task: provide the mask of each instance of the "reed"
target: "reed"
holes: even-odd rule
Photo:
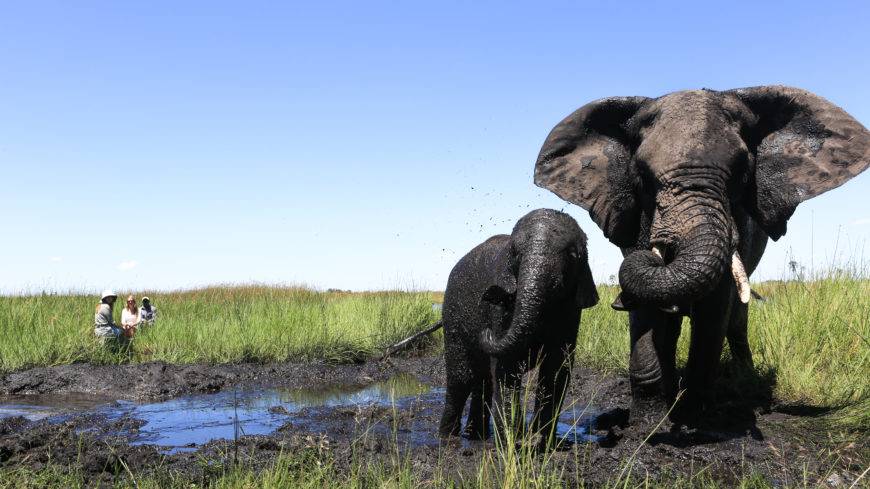
[[[327,359],[344,361],[368,355],[435,322],[439,314],[430,306],[440,298],[433,292],[390,292],[368,293],[320,292],[302,287],[228,286],[160,294],[148,293],[161,312],[157,323],[138,334],[128,355],[109,354],[93,337],[91,319],[97,296],[44,294],[21,297],[0,297],[0,371],[73,362],[103,363],[154,360],[219,363],[251,361],[270,362]],[[870,422],[870,296],[870,281],[864,271],[833,270],[811,278],[760,283],[752,286],[765,300],[749,303],[749,335],[757,376],[774,376],[773,395],[781,401],[831,409],[826,416],[814,418],[817,423],[835,423],[850,431],[867,432]],[[333,456],[314,447],[303,454],[285,454],[267,469],[228,468],[207,483],[212,487],[567,487],[562,470],[541,470],[541,462],[521,444],[508,443],[481,460],[477,480],[456,480],[445,470],[425,477],[405,463],[392,467],[362,466],[350,473],[336,473]],[[594,369],[626,372],[629,345],[626,315],[608,307],[619,291],[615,286],[600,286],[601,305],[584,311],[578,337],[577,364]],[[10,467],[0,468],[0,487],[81,487],[86,485],[74,468],[51,467],[38,474]],[[722,487],[723,483],[709,476],[685,480],[615,480],[614,486],[677,487]],[[137,475],[138,487],[188,487],[191,481],[181,474]],[[739,487],[814,487],[803,480],[790,485],[768,481],[755,472],[742,474]],[[690,326],[685,320],[678,350],[678,365],[685,365]],[[440,334],[428,339],[434,354],[439,350]],[[727,348],[722,363],[727,366]]]
[[[870,279],[860,271],[834,269],[808,280],[773,281],[752,285],[764,300],[751,300],[749,307],[749,338],[757,377],[773,377],[775,381],[773,395],[780,400],[824,408],[847,409],[839,413],[856,425],[870,428],[870,355]],[[581,319],[576,360],[579,365],[602,371],[613,371],[626,374],[629,354],[629,331],[627,314],[612,310],[609,306],[620,290],[614,286],[600,286],[600,302],[597,307],[584,310]],[[690,322],[685,318],[678,346],[677,367],[685,367],[690,336]],[[726,369],[731,356],[726,345],[721,368]]]
[[[321,292],[302,287],[272,287],[251,285],[218,287],[167,293],[148,293],[159,312],[157,323],[142,328],[134,339],[128,352],[115,354],[101,345],[93,336],[93,310],[98,301],[97,296],[46,294],[18,297],[0,297],[0,373],[31,367],[81,362],[101,364],[119,362],[162,360],[174,363],[215,363],[306,361],[321,359],[345,361],[369,355],[437,321],[439,314],[432,309],[432,294],[424,292],[387,292],[367,293]],[[121,305],[114,310],[115,322],[120,322]]]

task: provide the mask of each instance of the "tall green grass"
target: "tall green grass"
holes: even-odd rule
[[[350,360],[368,355],[435,322],[439,315],[430,305],[442,299],[438,293],[392,292],[368,293],[319,292],[301,287],[237,286],[150,295],[160,312],[157,323],[140,331],[128,356],[112,354],[95,340],[91,323],[97,296],[47,294],[19,297],[0,297],[0,373],[35,366],[82,362],[102,363],[157,360],[179,363],[201,363],[307,361],[318,359]],[[866,273],[834,271],[808,281],[797,280],[757,284],[753,286],[766,300],[749,302],[749,337],[757,370],[775,374],[775,396],[779,399],[830,408],[853,407],[870,426],[870,326],[870,282]],[[629,348],[627,316],[608,307],[620,290],[614,286],[600,286],[600,305],[584,310],[578,336],[577,364],[602,371],[627,372]],[[678,364],[684,366],[690,334],[686,319],[678,351]],[[439,333],[430,338],[431,345],[440,345]],[[121,303],[114,313],[119,320]]]
[[[764,297],[764,301],[752,300],[749,306],[749,338],[756,370],[763,375],[770,373],[775,377],[774,396],[781,400],[827,408],[849,408],[842,412],[852,418],[852,425],[864,425],[870,432],[870,280],[865,272],[833,270],[812,279],[769,282],[753,285],[753,289]],[[620,290],[614,286],[600,286],[599,290],[600,302],[598,306],[583,311],[578,337],[577,364],[594,369],[627,373],[629,350],[628,313],[614,311],[609,306]],[[678,347],[677,366],[685,366],[690,338],[690,322],[685,318]],[[723,363],[729,357],[726,347]]]
[[[601,371],[615,371],[626,374],[630,348],[629,340],[628,313],[614,311],[610,305],[619,293],[620,287],[612,285],[602,285],[598,287],[599,301],[597,306],[583,310],[577,339],[576,360],[578,365]]]
[[[432,310],[432,294],[408,292],[355,293],[319,292],[299,287],[242,286],[238,287],[213,287],[191,291],[149,295],[159,311],[157,323],[140,329],[127,355],[119,355],[100,345],[93,335],[93,312],[99,297],[49,294],[19,297],[0,297],[0,372],[38,366],[82,362],[101,363],[159,360],[176,363],[214,363],[304,361],[319,359],[347,360],[370,354],[435,322],[440,315]],[[119,324],[122,304],[118,304],[113,314]]]
[[[763,302],[755,302],[749,312],[749,336],[757,369],[767,369],[775,373],[776,383],[774,394],[779,399],[821,407],[842,408],[837,414],[846,425],[858,427],[870,433],[870,282],[865,275],[850,271],[837,270],[808,281],[768,282],[757,286],[758,292],[767,299]]]

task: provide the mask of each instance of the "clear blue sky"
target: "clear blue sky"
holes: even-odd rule
[[[727,89],[768,84],[796,85],[827,98],[870,127],[870,2],[486,2],[145,2],[37,1],[0,3],[0,209],[0,293],[115,290],[138,293],[225,283],[305,284],[322,289],[442,289],[456,259],[490,235],[509,232],[517,218],[538,207],[565,208],[589,235],[593,271],[600,282],[615,274],[622,256],[584,212],[532,184],[533,165],[543,140],[554,125],[579,106],[607,95],[657,96],[687,88]],[[770,245],[753,281],[785,277],[791,256],[809,269],[843,257],[854,264],[870,258],[864,248],[870,234],[870,171],[800,206],[790,222],[787,236]]]

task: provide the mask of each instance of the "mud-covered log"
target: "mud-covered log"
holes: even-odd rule
[[[421,337],[429,334],[439,329],[442,325],[440,319],[430,327],[387,347],[382,355],[377,359],[381,360],[385,359],[408,346],[410,344],[415,340]]]

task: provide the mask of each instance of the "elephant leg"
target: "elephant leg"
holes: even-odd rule
[[[634,397],[664,396],[665,400],[672,402],[676,394],[676,373],[675,362],[676,346],[681,330],[682,316],[666,313],[657,309],[641,308],[630,312],[630,322],[631,344],[629,369],[632,395]]]
[[[682,316],[667,313],[654,308],[640,308],[630,312],[631,345],[629,366],[632,400],[630,412],[631,422],[656,422],[667,413],[676,396],[677,390],[677,377],[675,363],[676,346],[681,330]]]
[[[493,364],[493,406],[492,413],[497,435],[501,437],[503,442],[509,439],[505,435],[511,430],[515,436],[521,436],[525,424],[522,400],[520,393],[524,369],[522,363],[512,359],[497,359]]]
[[[730,323],[733,299],[736,295],[736,287],[730,277],[725,277],[710,294],[693,305],[690,346],[686,369],[686,407],[693,410],[702,410],[712,405],[713,384],[716,379],[719,361],[724,344],[726,330]]]
[[[741,238],[739,248],[739,255],[742,259],[747,275],[751,274],[756,267],[762,256],[768,241],[768,236],[754,220],[746,214],[745,210],[738,206],[734,208],[734,221],[738,227],[738,233]],[[727,339],[734,362],[735,367],[752,369],[753,363],[752,356],[747,335],[748,317],[748,305],[741,302],[735,295],[732,300],[730,321],[727,328]]]
[[[567,391],[570,379],[575,347],[575,342],[569,342],[561,345],[546,355],[538,370],[538,384],[536,392],[534,421],[532,427],[533,431],[542,435],[544,443],[551,444],[555,442],[555,428]]]
[[[474,378],[471,396],[471,401],[467,423],[466,430],[470,438],[483,440],[489,437],[489,429],[493,391],[492,378],[490,374],[490,359],[485,355],[480,355],[479,359],[475,361],[474,372]]]
[[[466,401],[471,391],[471,387],[470,383],[452,383],[448,380],[445,399],[445,408],[439,426],[438,433],[440,437],[445,438],[451,436],[455,436],[459,434],[461,425],[461,416]]]
[[[473,389],[474,377],[473,367],[468,350],[446,328],[445,333],[445,358],[446,380],[445,408],[439,426],[438,433],[441,438],[458,435],[461,427],[461,417],[465,403]]]
[[[727,338],[729,346],[735,365],[739,368],[747,367],[751,369],[754,365],[748,339],[747,331],[748,323],[748,305],[741,302],[736,298],[732,302],[730,319],[727,331]]]

